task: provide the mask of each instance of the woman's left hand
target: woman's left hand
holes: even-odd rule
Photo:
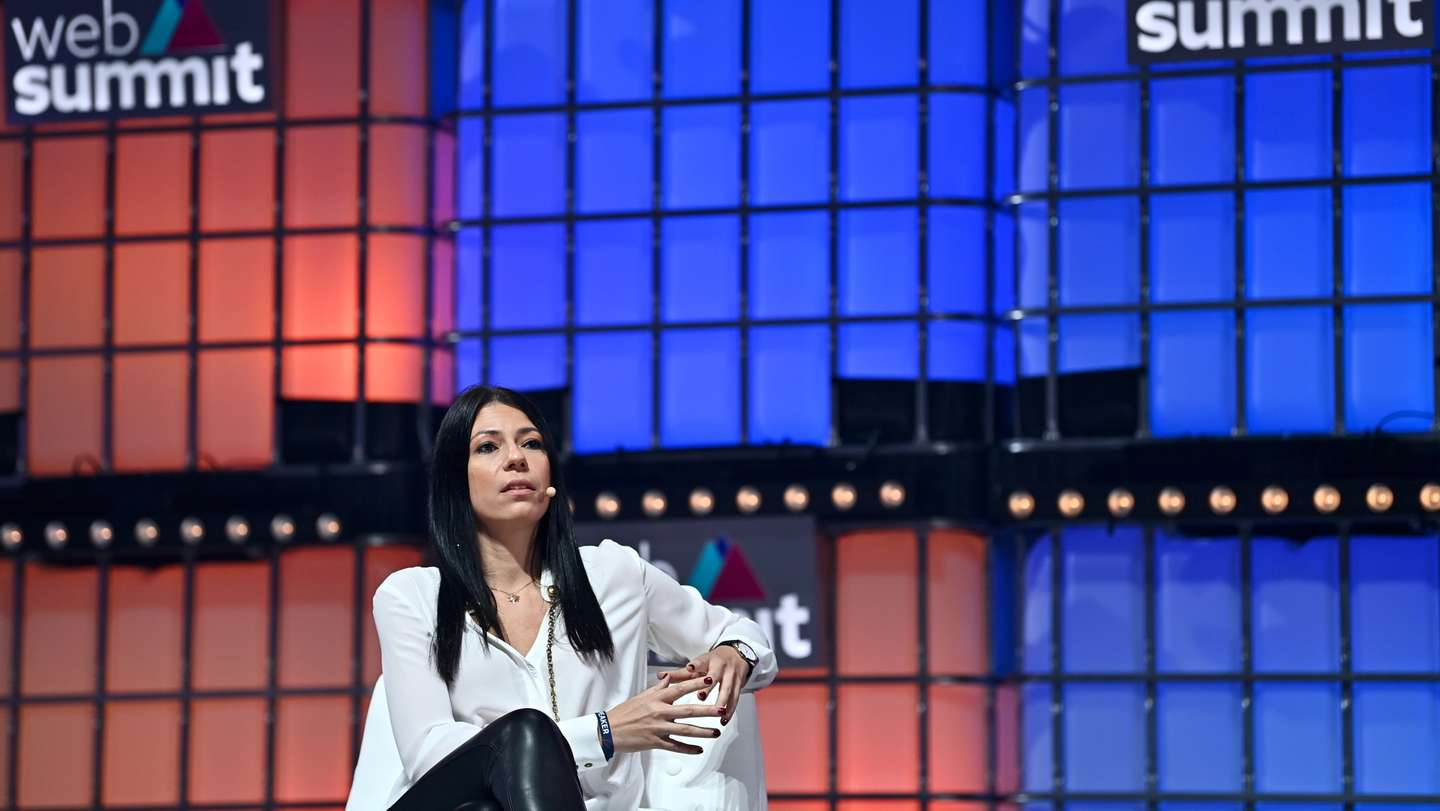
[[[727,724],[734,712],[743,686],[750,676],[750,664],[733,647],[726,645],[714,649],[691,660],[684,669],[660,672],[659,677],[662,683],[666,684],[702,676],[709,676],[714,679],[714,684],[696,696],[703,702],[712,691],[717,695],[716,704],[724,709],[720,723]]]

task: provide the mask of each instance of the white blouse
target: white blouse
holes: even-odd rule
[[[606,538],[600,545],[580,547],[581,559],[610,630],[615,647],[615,659],[593,666],[580,659],[567,638],[563,614],[558,613],[553,656],[561,730],[574,755],[588,810],[628,811],[639,807],[644,783],[639,753],[618,753],[607,763],[597,733],[596,711],[611,709],[648,687],[647,656],[649,650],[681,663],[705,652],[722,639],[740,639],[751,645],[759,658],[743,690],[752,692],[772,683],[778,671],[775,656],[757,623],[709,603],[693,587],[683,586],[630,549]],[[465,635],[453,689],[448,689],[429,659],[440,579],[438,567],[411,567],[391,573],[376,590],[372,600],[392,727],[404,770],[386,802],[389,806],[434,765],[492,721],[523,706],[551,713],[546,658],[548,619],[544,619],[531,649],[524,653],[491,634],[488,652],[481,644],[479,625],[467,613],[467,627],[476,632]],[[542,600],[554,576],[547,568],[540,580]]]

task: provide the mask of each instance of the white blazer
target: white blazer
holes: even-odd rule
[[[760,656],[743,690],[750,692],[772,683],[778,671],[774,654],[758,625],[722,607],[708,604],[693,587],[681,585],[627,547],[607,539],[598,546],[580,548],[581,558],[613,637],[615,660],[594,666],[580,659],[566,637],[563,615],[557,615],[554,664],[561,729],[574,755],[588,811],[627,811],[639,807],[645,783],[640,753],[618,753],[607,763],[597,736],[595,712],[612,708],[648,687],[647,660],[650,649],[674,661],[687,661],[726,639],[742,639]],[[393,572],[376,590],[372,602],[378,636],[391,725],[401,761],[385,804],[392,804],[429,769],[490,722],[515,709],[528,707],[551,713],[545,653],[548,622],[543,620],[532,649],[523,653],[491,634],[489,651],[481,647],[479,626],[467,615],[467,627],[476,632],[465,636],[453,689],[448,689],[430,660],[440,574],[436,567],[412,567]],[[546,569],[540,580],[542,600],[554,576]]]

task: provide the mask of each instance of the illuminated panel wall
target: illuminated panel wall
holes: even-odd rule
[[[280,460],[278,401],[419,402],[427,378],[437,399],[448,399],[453,374],[449,352],[429,352],[427,334],[450,327],[449,272],[429,282],[430,265],[451,266],[449,243],[431,240],[429,222],[450,217],[453,137],[433,134],[428,122],[428,4],[396,0],[297,0],[283,4],[274,53],[280,62],[277,113],[83,123],[0,130],[0,469],[33,475],[254,467]]]
[[[1010,108],[992,93],[987,3],[982,0],[785,0],[693,0],[596,2],[471,0],[464,4],[460,89],[457,315],[459,385],[482,381],[526,389],[572,389],[571,442],[577,452],[789,442],[826,445],[836,437],[832,380],[851,379],[984,384],[987,377],[991,196],[1011,170],[990,160],[989,126]],[[1008,161],[1009,138],[997,150]]]

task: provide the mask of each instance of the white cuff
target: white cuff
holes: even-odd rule
[[[588,769],[604,767],[607,763],[599,737],[597,717],[593,714],[559,721],[558,726],[569,744],[574,757],[577,770],[584,771]]]

